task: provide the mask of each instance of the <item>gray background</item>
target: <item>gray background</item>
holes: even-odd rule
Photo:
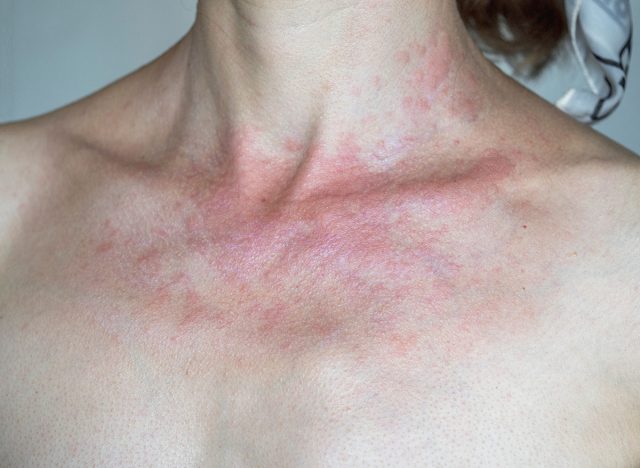
[[[0,0],[0,123],[31,117],[59,107],[86,95],[139,67],[160,54],[174,43],[188,30],[194,19],[197,0]],[[632,60],[628,94],[617,112],[604,122],[595,128],[640,154],[640,126],[637,113],[640,109],[640,33],[634,36],[634,56]],[[571,61],[565,60],[554,65],[537,80],[523,83],[544,97],[553,101],[579,77]],[[635,26],[640,25],[640,9],[635,2],[633,11]]]

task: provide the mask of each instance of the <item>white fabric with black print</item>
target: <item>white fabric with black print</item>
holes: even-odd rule
[[[586,81],[586,87],[570,88],[556,103],[557,107],[584,123],[595,123],[609,116],[618,106],[624,96],[630,63],[632,31],[631,6],[629,0],[565,0],[572,49]]]

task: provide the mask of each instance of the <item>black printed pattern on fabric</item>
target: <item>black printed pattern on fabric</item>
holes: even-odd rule
[[[616,74],[623,73],[618,83],[625,91],[630,62],[632,46],[632,32],[630,32],[628,39],[618,55],[617,59],[610,59],[593,53],[594,57],[606,68],[612,68]],[[604,113],[602,111],[608,101],[614,97],[614,88],[608,76],[605,77],[609,90],[607,96],[599,100],[590,118],[595,122],[600,121],[606,118],[614,112],[621,102],[618,102]]]

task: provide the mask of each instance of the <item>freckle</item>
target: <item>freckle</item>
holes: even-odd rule
[[[522,227],[523,229],[527,229],[529,227],[527,225],[523,225]]]

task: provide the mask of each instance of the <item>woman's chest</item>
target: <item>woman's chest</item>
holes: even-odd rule
[[[217,224],[200,216],[186,217],[177,229],[161,228],[154,222],[129,231],[114,222],[100,222],[100,233],[72,238],[61,249],[32,250],[31,261],[48,267],[38,275],[27,272],[2,299],[2,391],[0,446],[9,466],[48,464],[117,466],[632,466],[639,458],[637,404],[606,377],[615,355],[599,332],[617,330],[616,320],[593,322],[605,309],[582,315],[584,308],[569,293],[577,283],[569,273],[576,261],[564,242],[544,243],[541,226],[487,211],[487,216],[423,217],[423,205],[404,200],[395,211],[357,205],[247,223]]]
[[[297,268],[298,282],[260,274],[245,283],[208,282],[193,269],[188,276],[148,283],[142,290],[125,287],[119,295],[112,289],[85,291],[32,291],[5,298],[2,325],[2,384],[0,448],[7,466],[55,465],[76,466],[438,466],[634,466],[640,459],[638,406],[624,386],[612,379],[615,349],[608,347],[616,320],[598,323],[582,315],[563,287],[545,299],[532,294],[541,285],[523,283],[517,274],[478,271],[478,276],[432,278],[394,277],[387,282],[367,279],[365,271],[356,283],[313,268]],[[609,323],[609,336],[604,340],[601,331]]]
[[[561,331],[549,326],[546,333],[475,335],[473,341],[455,326],[440,328],[437,332],[400,326],[387,334],[349,336],[340,329],[333,338],[318,339],[298,332],[296,348],[288,348],[222,343],[212,332],[166,340],[162,348],[158,337],[109,332],[89,321],[34,321],[25,328],[3,333],[0,448],[4,466],[281,466],[577,466],[635,466],[639,460],[638,406],[597,356],[608,351],[591,348],[597,340],[574,329]]]

